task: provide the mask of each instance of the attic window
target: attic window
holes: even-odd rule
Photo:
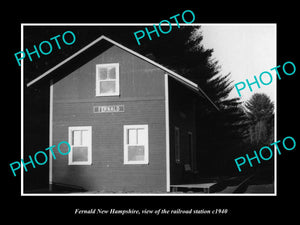
[[[96,65],[96,96],[114,96],[119,95],[119,64],[117,63],[113,63],[109,64],[100,64]]]

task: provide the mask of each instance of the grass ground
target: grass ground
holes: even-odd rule
[[[217,183],[218,187],[212,192],[224,194],[223,193],[229,194],[240,193],[255,193],[259,194],[270,193],[274,193],[274,181],[273,170],[269,168],[265,168],[260,170],[254,171],[251,175],[247,175],[232,177],[228,177]],[[49,191],[46,187],[46,189],[33,190],[27,193],[92,193],[99,194],[103,193],[102,191],[92,192],[86,192],[82,190],[77,187],[72,187],[60,185],[53,185],[52,190],[53,191]],[[191,193],[201,193],[199,190]],[[177,192],[172,192],[175,193]]]

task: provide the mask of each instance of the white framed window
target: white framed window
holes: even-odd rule
[[[148,164],[149,162],[148,138],[148,125],[124,125],[124,164]]]
[[[108,64],[97,64],[96,67],[96,96],[114,96],[119,95],[119,63],[110,63]]]
[[[181,160],[180,157],[180,131],[179,127],[176,127],[175,125],[174,130],[174,141],[175,157],[175,161],[178,165],[179,164]]]
[[[186,157],[186,162],[185,166],[186,166],[185,170],[188,171],[193,171],[194,169],[194,155],[193,140],[193,136],[192,132],[188,132],[187,135],[188,139],[187,148],[188,151],[186,155],[187,159]]]
[[[90,126],[75,126],[73,127],[69,127],[68,134],[68,136],[69,142],[71,146],[71,150],[68,156],[68,164],[71,165],[91,165],[92,161],[92,127]]]

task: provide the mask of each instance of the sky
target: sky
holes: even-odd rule
[[[269,70],[276,66],[276,24],[201,24],[201,30],[203,35],[203,39],[202,43],[205,48],[214,48],[213,57],[218,60],[221,67],[221,74],[225,75],[231,72],[231,80],[233,80],[233,85],[242,81],[246,83],[247,78],[251,84],[254,80],[255,75],[259,81],[260,74],[264,71],[269,71],[273,76],[273,81],[268,85],[264,85],[260,83],[260,88],[255,84],[250,87],[254,88],[252,93],[248,87],[240,91],[241,95],[241,100],[245,101],[249,99],[253,93],[265,93],[270,97],[272,101],[276,101],[276,85],[277,79],[276,72]],[[239,97],[237,90],[234,88],[228,97]],[[267,84],[270,80],[267,74],[263,74],[262,79]]]

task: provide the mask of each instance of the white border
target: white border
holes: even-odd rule
[[[274,158],[275,159],[274,168],[274,193],[253,193],[239,194],[225,193],[221,194],[217,193],[202,194],[192,193],[186,193],[182,194],[174,193],[124,193],[121,194],[117,193],[94,194],[88,193],[82,193],[62,194],[54,193],[48,194],[46,193],[42,194],[34,193],[24,193],[23,179],[24,173],[21,168],[21,196],[193,196],[191,197],[200,196],[277,196],[277,152]],[[21,51],[24,51],[24,43],[23,39],[24,33],[24,26],[147,26],[158,25],[158,23],[21,23]],[[191,24],[180,24],[180,26],[202,26],[206,25],[213,26],[236,26],[245,25],[252,26],[250,25],[258,26],[271,25],[275,26],[276,34],[276,44],[275,48],[277,53],[277,23],[258,23],[260,24],[252,23],[225,23],[227,24],[219,23],[193,23]],[[24,119],[23,115],[24,111],[23,109],[24,105],[23,99],[24,95],[24,74],[23,61],[21,61],[21,156],[23,159],[24,149],[24,132],[23,127]],[[274,106],[275,116],[274,138],[276,142],[277,140],[277,79],[275,79],[275,91],[276,97]],[[172,23],[173,26],[178,25],[173,23]],[[277,66],[277,59],[276,64]]]
[[[277,139],[277,79],[275,79],[275,93],[274,110],[274,118],[275,122],[274,129],[274,140],[276,143]],[[277,196],[277,153],[275,145],[274,146],[274,153],[275,151],[274,158],[274,195]],[[276,32],[275,41],[275,45],[274,47],[276,51],[275,63],[276,67],[278,65],[277,52],[277,23],[275,26],[275,34]]]

